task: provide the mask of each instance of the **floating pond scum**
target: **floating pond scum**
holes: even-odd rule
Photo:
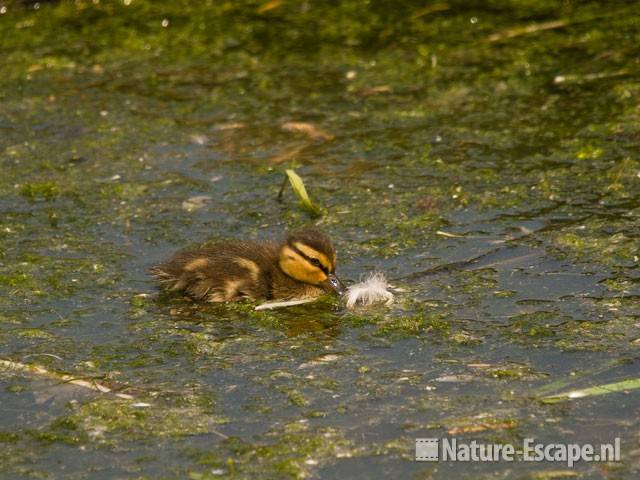
[[[335,479],[339,478],[520,479],[576,478],[630,480],[640,477],[638,360],[640,344],[640,96],[638,3],[620,0],[568,2],[508,1],[337,2],[128,0],[0,1],[0,479]],[[271,239],[311,223],[330,234],[337,251],[338,276],[351,290],[351,298],[326,297],[289,308],[255,310],[261,302],[209,303],[159,291],[147,271],[179,248],[237,240]],[[526,438],[551,445],[621,445],[619,460],[573,462],[522,461],[426,461],[444,441],[521,446]],[[382,271],[390,286],[362,276]]]

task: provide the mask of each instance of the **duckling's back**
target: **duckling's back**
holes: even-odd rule
[[[272,298],[272,277],[278,261],[278,252],[276,244],[251,242],[239,242],[235,243],[223,243],[202,248],[181,251],[163,263],[153,268],[152,273],[162,284],[164,288],[170,291],[182,291],[196,298],[211,302],[231,301],[246,298],[251,299]]]

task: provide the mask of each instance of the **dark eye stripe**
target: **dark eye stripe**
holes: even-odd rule
[[[302,257],[309,263],[314,266],[319,268],[327,275],[329,274],[329,270],[317,259],[310,257],[301,251],[297,248],[297,247],[293,246],[291,248],[298,254]]]

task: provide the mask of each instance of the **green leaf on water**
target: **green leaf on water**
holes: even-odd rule
[[[640,389],[640,378],[627,380],[595,386],[583,389],[575,390],[553,395],[546,396],[539,399],[544,403],[556,403],[567,400],[602,395],[629,390]]]
[[[561,378],[551,383],[546,384],[536,389],[534,393],[536,397],[547,396],[554,396],[556,392],[567,388],[581,381],[586,381],[589,377],[593,377],[620,365],[620,359],[615,359],[602,363],[593,369],[582,369],[578,372],[573,372],[571,376],[567,377]]]
[[[322,209],[314,204],[309,197],[302,179],[293,169],[287,169],[286,172],[290,183],[296,195],[297,195],[305,209],[315,216],[322,216],[324,213]]]

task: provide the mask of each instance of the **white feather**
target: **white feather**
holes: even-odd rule
[[[359,304],[366,306],[379,302],[385,302],[386,306],[394,302],[394,295],[388,290],[389,286],[385,276],[381,273],[372,273],[365,280],[349,287],[345,295],[346,299],[346,304],[348,308],[354,308]]]

